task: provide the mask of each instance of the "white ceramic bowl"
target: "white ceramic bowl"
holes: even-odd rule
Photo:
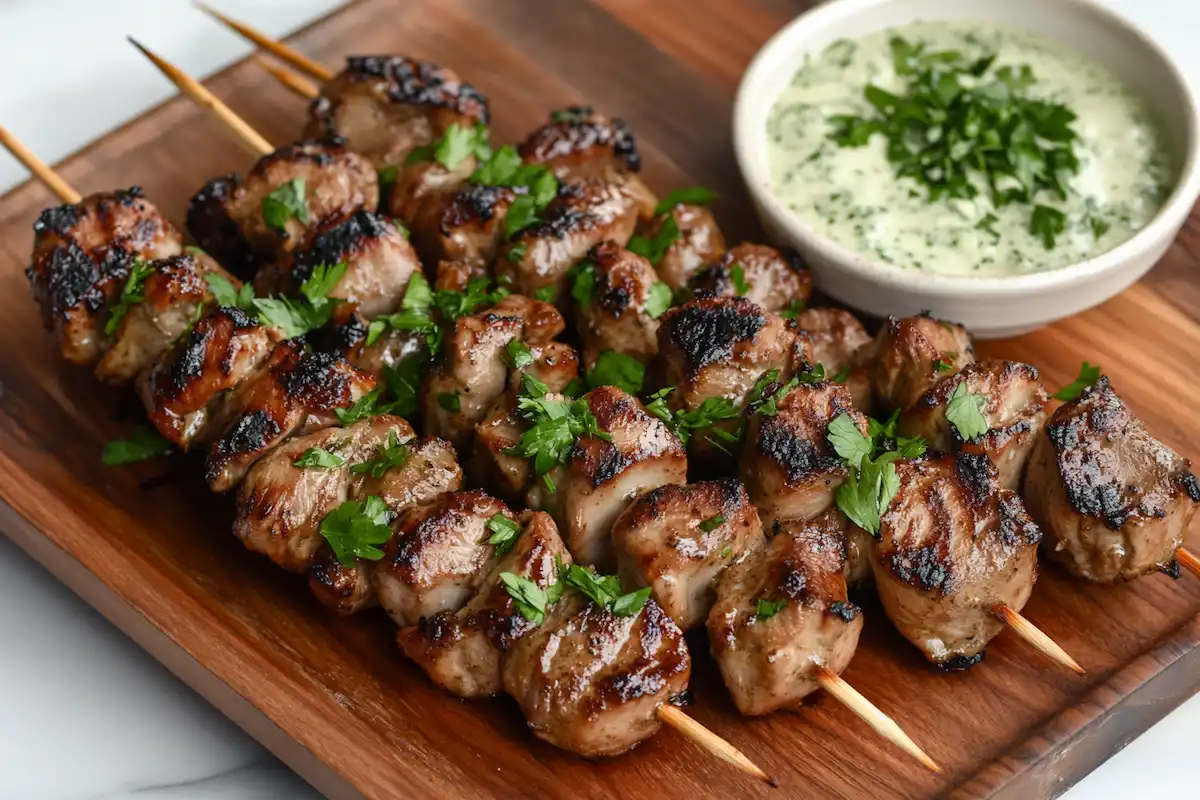
[[[998,338],[1024,332],[1099,304],[1132,284],[1160,259],[1184,223],[1200,191],[1200,120],[1193,91],[1170,56],[1136,25],[1088,0],[834,0],[793,20],[764,45],[743,76],[735,105],[733,125],[736,156],[763,225],[770,237],[796,247],[808,260],[819,288],[832,297],[873,316],[906,315],[928,310],[938,317],[961,322],[980,338]],[[809,54],[816,54],[839,38],[853,38],[920,20],[955,19],[997,22],[1032,30],[1110,68],[1146,101],[1163,134],[1176,172],[1175,189],[1150,225],[1110,252],[1057,270],[1006,277],[945,276],[894,267],[848,249],[818,234],[771,193],[767,156],[766,119],[777,97]]]

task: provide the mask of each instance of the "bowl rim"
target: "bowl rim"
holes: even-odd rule
[[[1195,87],[1166,48],[1136,22],[1094,0],[1055,0],[1056,4],[1072,7],[1072,13],[1097,15],[1106,23],[1123,29],[1171,76],[1186,119],[1184,145],[1186,153],[1172,193],[1145,227],[1114,248],[1081,261],[1046,271],[1004,276],[949,275],[897,267],[851,249],[814,230],[801,217],[786,209],[770,189],[770,180],[750,155],[762,149],[756,145],[762,112],[751,105],[750,96],[758,85],[772,78],[771,63],[783,51],[794,49],[793,41],[810,28],[821,29],[847,18],[866,14],[878,6],[902,3],[907,0],[832,0],[801,13],[776,32],[756,53],[743,74],[735,98],[732,123],[735,155],[744,183],[761,211],[769,215],[773,223],[800,240],[830,264],[870,282],[922,293],[932,297],[956,297],[972,296],[1007,297],[1058,288],[1115,271],[1161,244],[1164,238],[1173,239],[1191,211],[1200,192],[1200,110]]]

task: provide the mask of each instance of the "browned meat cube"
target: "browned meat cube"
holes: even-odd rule
[[[53,332],[63,358],[76,365],[93,365],[103,354],[109,340],[104,331],[111,308],[119,299],[136,259],[153,260],[179,255],[182,248],[181,236],[155,206],[145,200],[138,186],[127,190],[89,195],[78,204],[54,207],[44,210],[34,225],[34,245],[31,265],[25,271],[47,329]]]
[[[866,365],[861,362],[861,355],[871,339],[859,321],[848,311],[835,308],[812,308],[804,311],[796,318],[796,325],[810,336],[814,360],[822,365],[827,378],[836,380],[847,388],[857,409],[868,415],[872,413],[873,407],[870,379]]]
[[[971,666],[982,659],[985,645],[1005,627],[993,611],[1000,604],[1019,612],[1032,592],[1037,573],[1037,546],[1043,536],[1015,493],[1000,486],[997,469],[984,454],[961,454],[895,462],[900,488],[883,515],[872,562],[877,590],[883,607],[897,629],[932,662],[944,668],[957,669]]]
[[[745,297],[771,313],[791,308],[804,308],[812,293],[812,277],[804,262],[794,253],[785,254],[769,246],[749,243],[743,243],[720,255],[716,260],[693,277],[689,285],[696,292],[728,297]]]
[[[1046,418],[1045,408],[1049,398],[1042,385],[1036,367],[1023,363],[988,359],[967,365],[959,372],[940,381],[901,416],[898,431],[903,436],[920,436],[933,448],[942,452],[968,451],[986,453],[998,468],[1002,487],[1018,490],[1028,458]],[[983,399],[981,414],[987,431],[968,440],[946,416],[950,408],[971,400],[953,401],[959,391]]]
[[[761,522],[743,486],[735,479],[727,479],[683,485],[665,485],[639,495],[613,524],[612,535],[623,584],[632,587],[650,586],[657,602],[682,630],[687,631],[704,624],[716,596],[716,582],[725,569],[766,544]]]
[[[822,667],[839,674],[852,660],[862,627],[860,608],[848,601],[845,574],[847,546],[845,536],[816,522],[785,522],[762,549],[726,570],[717,584],[717,599],[708,618],[709,641],[726,685],[740,713],[756,716],[795,705],[819,687],[818,675]]]
[[[1177,573],[1176,553],[1200,504],[1200,485],[1187,460],[1153,437],[1113,390],[1107,377],[1102,377],[1075,400],[1058,408],[1036,441],[1023,486],[1028,509],[1046,535],[1044,552],[1076,576],[1107,583],[1127,581],[1156,570]]]
[[[495,259],[505,233],[504,222],[509,208],[517,195],[512,188],[469,184],[456,191],[422,204],[411,223],[413,243],[427,262],[442,260],[466,262],[477,274],[485,274]]]
[[[576,280],[577,286],[581,280],[592,288],[584,296],[586,306],[577,302],[575,306],[578,330],[582,341],[584,362],[589,368],[594,365],[602,351],[612,351],[628,355],[643,362],[651,359],[657,350],[658,319],[670,304],[671,298],[669,287],[662,283],[648,261],[612,242],[603,242],[587,253],[586,270]]]
[[[863,352],[873,387],[875,400],[879,407],[888,411],[907,408],[938,383],[974,361],[973,349],[969,334],[962,326],[923,315],[903,318],[889,317],[873,341]]]
[[[717,260],[726,249],[726,242],[712,212],[707,207],[680,203],[665,213],[655,217],[651,223],[644,228],[643,235],[652,240],[661,234],[663,226],[673,224],[680,234],[668,247],[657,267],[659,275],[675,292],[687,287],[691,279],[708,263]]]

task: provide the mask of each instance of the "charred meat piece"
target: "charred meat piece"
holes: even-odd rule
[[[804,311],[796,318],[796,325],[807,333],[811,339],[813,355],[816,362],[822,365],[827,378],[836,379],[849,390],[856,408],[868,415],[872,413],[872,395],[869,375],[865,364],[860,363],[859,355],[872,339],[857,319],[847,310],[835,308],[812,308]]]
[[[330,297],[339,298],[355,304],[359,313],[368,320],[397,309],[412,274],[422,269],[416,253],[404,235],[390,219],[366,209],[360,209],[346,217],[332,219],[315,228],[305,245],[274,265],[260,270],[256,278],[256,289],[259,295],[277,294],[298,295],[303,282],[311,278],[319,265],[331,266],[344,262],[347,266],[345,273],[329,293]]]
[[[724,253],[711,264],[694,276],[689,285],[695,292],[730,297],[738,296],[747,298],[770,312],[778,312],[791,307],[802,307],[807,304],[812,292],[812,277],[803,261],[794,253],[785,254],[767,245],[743,243]]]
[[[847,584],[852,587],[873,580],[873,570],[872,565],[874,540],[871,534],[850,521],[838,509],[832,509],[812,522],[825,526],[832,526],[845,532],[848,542],[848,554],[846,570]]]
[[[187,227],[199,245],[232,271],[246,278],[259,264],[271,262],[302,246],[311,228],[328,220],[347,216],[362,208],[376,209],[379,199],[377,172],[365,158],[349,150],[340,139],[306,141],[287,146],[261,158],[242,179],[232,175],[212,180],[189,203]]]
[[[376,416],[347,427],[330,427],[285,442],[256,462],[239,488],[234,534],[248,549],[266,556],[278,565],[293,572],[302,572],[308,568],[324,541],[319,526],[326,515],[345,501],[357,498],[356,485],[361,482],[351,471],[351,466],[374,458],[378,449],[394,435],[401,443],[412,439],[414,434],[409,424],[399,417]],[[341,466],[330,468],[297,466],[296,462],[313,448],[328,451],[342,460]]]
[[[750,416],[740,461],[740,474],[764,522],[769,525],[776,520],[805,520],[814,518],[833,506],[836,492],[847,476],[846,464],[835,451],[828,438],[829,425],[842,414],[849,415],[864,436],[868,435],[868,419],[854,408],[850,394],[844,386],[828,381],[812,384],[801,384],[783,396],[774,398],[775,414],[755,413]]]
[[[546,615],[544,623],[513,643],[502,662],[502,676],[505,690],[516,699],[534,735],[552,744],[585,757],[616,756],[655,734],[660,727],[658,709],[686,688],[692,664],[682,632],[651,598],[636,615],[623,617],[594,603],[576,591],[568,590]]]
[[[347,58],[347,67],[322,86],[320,95],[310,106],[306,136],[315,137],[337,136],[346,139],[352,149],[368,158],[377,169],[402,164],[413,150],[443,136],[453,123],[465,128],[488,123],[488,99],[471,85],[461,81],[455,72],[432,63],[399,56],[364,56]]]
[[[468,603],[460,610],[446,610],[420,619],[417,625],[401,629],[396,637],[401,649],[441,687],[460,697],[474,698],[500,694],[504,688],[501,673],[502,657],[515,641],[536,627],[519,613],[500,579],[501,573],[509,573],[530,580],[543,590],[558,581],[557,563],[570,565],[571,559],[550,517],[546,513],[525,511],[521,518],[522,529],[511,549],[493,562],[482,584]]]
[[[150,270],[136,293],[143,299],[128,305],[112,334],[111,344],[96,367],[95,375],[108,384],[125,384],[149,368],[196,323],[206,303],[211,303],[212,297],[205,278],[209,274],[217,274],[237,284],[215,261],[202,254],[189,254],[141,263],[141,267]]]
[[[271,355],[280,339],[278,330],[261,324],[256,318],[235,307],[220,307],[209,312],[198,321],[180,343],[159,360],[139,382],[139,393],[151,423],[173,445],[185,451],[207,444],[224,429],[237,409],[231,405],[231,390],[256,372]]]
[[[351,476],[350,495],[352,499],[362,500],[369,496],[380,497],[394,514],[432,501],[443,493],[459,491],[462,485],[462,474],[454,449],[441,439],[413,438],[405,444],[406,456],[402,464],[388,469],[378,478],[372,471],[354,471],[354,464],[350,464]],[[339,615],[346,616],[375,605],[377,600],[371,578],[377,562],[357,558],[352,567],[342,564],[330,546],[322,545],[308,571],[310,589],[319,601]],[[374,430],[375,450],[364,453],[365,459],[377,458],[384,446],[391,444],[385,422],[376,422]],[[372,420],[387,420],[387,417],[374,417],[355,425],[372,424]]]
[[[235,410],[232,421],[210,449],[206,463],[206,477],[211,491],[224,492],[236,486],[254,462],[288,436],[304,434],[337,423],[335,410],[347,407],[375,388],[375,379],[353,367],[340,353],[308,351],[302,339],[293,339],[279,344],[269,358],[251,375],[233,390],[227,402]]]
[[[518,193],[508,187],[470,184],[457,191],[422,204],[411,223],[412,239],[416,248],[427,262],[442,260],[466,262],[477,274],[484,274],[495,259],[504,237],[504,219]]]
[[[900,488],[883,515],[872,562],[877,590],[885,611],[898,630],[932,662],[945,668],[964,668],[980,661],[985,645],[1005,627],[993,612],[999,604],[1020,612],[1033,590],[1037,572],[1037,546],[1043,536],[1015,493],[1001,486],[996,469],[985,454],[961,454],[895,462]]]
[[[577,323],[583,346],[584,364],[593,366],[602,351],[615,351],[644,362],[652,358],[657,350],[658,317],[669,303],[669,287],[658,281],[658,276],[648,261],[612,242],[604,242],[593,248],[587,255],[585,278],[583,273],[575,281],[585,280],[591,284],[591,290],[583,295],[584,305],[577,299]],[[668,293],[666,298],[656,295],[664,290]]]
[[[472,154],[467,154],[451,168],[436,160],[424,160],[404,167],[387,200],[389,212],[406,225],[412,227],[418,224],[424,229],[429,227],[429,221],[438,219],[448,204],[479,166],[479,160]]]
[[[52,331],[63,358],[76,365],[92,365],[101,357],[108,343],[104,330],[110,309],[118,302],[136,258],[147,261],[179,255],[182,249],[181,236],[154,205],[145,200],[139,187],[87,196],[79,203],[45,209],[34,224],[34,245],[31,264],[25,271],[47,329]]]
[[[434,435],[444,437],[460,448],[467,445],[476,425],[505,390],[509,369],[505,357],[508,344],[515,338],[530,346],[544,344],[563,330],[565,323],[560,313],[550,304],[519,295],[509,295],[491,309],[458,319],[444,346],[444,359],[429,376],[424,389],[424,410],[427,429]]]
[[[735,705],[742,714],[759,715],[794,706],[818,687],[821,668],[840,674],[853,658],[863,623],[859,607],[848,601],[845,574],[847,546],[843,533],[814,522],[784,522],[765,547],[724,571],[717,585],[717,599],[707,621],[710,646]]]
[[[943,379],[954,374],[975,360],[968,332],[960,325],[921,315],[907,318],[889,317],[873,342],[864,349],[863,354],[870,375],[877,404],[885,410],[906,409]]]
[[[661,234],[664,226],[674,225],[679,235],[671,242],[657,267],[659,275],[675,292],[685,289],[693,277],[708,263],[717,260],[726,249],[726,242],[711,211],[706,207],[687,204],[678,204],[667,212],[657,216],[641,231],[645,237],[653,239]]]
[[[372,581],[381,605],[398,626],[407,627],[443,611],[456,611],[462,608],[485,579],[494,548],[488,541],[492,534],[486,526],[495,514],[515,522],[517,517],[506,505],[478,489],[442,494],[427,504],[407,509],[393,523],[395,534],[384,547],[384,555],[372,573]]]
[[[540,291],[561,295],[566,291],[565,280],[568,271],[601,242],[610,241],[623,246],[631,239],[637,223],[637,206],[627,187],[621,183],[590,180],[582,183],[561,186],[558,197],[547,206],[534,224],[519,231],[505,246],[495,264],[497,279],[520,293],[532,295]]]
[[[795,331],[782,319],[744,298],[732,297],[698,298],[669,310],[662,318],[658,333],[658,353],[648,372],[658,386],[675,388],[666,398],[673,411],[691,412],[700,409],[707,400],[727,400],[736,408],[743,408],[756,383],[771,370],[778,370],[778,379],[785,382],[795,373],[811,369],[813,362],[807,335]],[[691,438],[689,449],[694,456],[706,460],[726,460],[710,439],[713,434],[700,432]],[[742,422],[740,418],[717,424],[724,430],[736,430]]]
[[[687,460],[683,446],[663,422],[646,411],[637,399],[614,386],[603,386],[588,392],[584,398],[600,429],[609,438],[587,435],[576,439],[561,478],[555,479],[558,521],[568,547],[578,562],[593,565],[602,572],[611,572],[617,566],[610,533],[615,520],[639,492],[668,484],[681,484],[687,481]]]
[[[1023,363],[988,359],[967,365],[960,371],[935,385],[901,416],[898,431],[903,436],[922,436],[931,447],[942,452],[968,451],[986,453],[998,468],[1002,486],[1015,491],[1019,489],[1025,467],[1037,436],[1045,422],[1048,397],[1040,381],[1037,368]],[[947,419],[947,413],[955,394],[964,383],[966,393],[984,399],[981,411],[988,428],[981,436],[965,441],[958,428]]]
[[[613,524],[612,535],[623,584],[629,587],[650,586],[657,602],[684,632],[704,624],[715,599],[716,582],[724,570],[766,543],[759,517],[744,488],[736,479],[727,479],[683,485],[665,485],[639,495]]]
[[[1200,486],[1187,461],[1150,434],[1113,390],[1107,377],[1102,377],[1075,400],[1059,407],[1036,440],[1023,486],[1029,511],[1045,533],[1045,553],[1077,576],[1105,583],[1128,581],[1158,569],[1174,574],[1177,552],[1200,503]]]

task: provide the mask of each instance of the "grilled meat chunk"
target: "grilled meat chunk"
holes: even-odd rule
[[[747,298],[771,313],[806,305],[812,293],[812,276],[804,263],[796,253],[785,254],[769,246],[749,243],[743,243],[720,255],[716,260],[693,277],[689,285],[698,294],[705,293],[719,296]]]
[[[836,492],[847,476],[846,464],[830,443],[828,433],[830,424],[842,414],[847,414],[864,436],[869,435],[867,418],[855,409],[848,390],[843,386],[827,380],[813,384],[801,384],[782,397],[774,396],[775,414],[755,413],[750,416],[740,461],[740,474],[762,518],[768,525],[778,519],[805,520],[814,518],[833,506]]]
[[[301,435],[337,423],[335,409],[347,407],[375,388],[375,379],[355,368],[341,354],[321,351],[308,352],[302,339],[293,339],[280,344],[252,375],[235,387],[227,401],[236,412],[231,423],[210,449],[206,463],[206,476],[210,489],[216,492],[228,491],[239,483],[252,463],[290,435]]]
[[[493,533],[487,529],[488,521],[496,514],[515,522],[517,517],[506,505],[478,489],[441,494],[427,504],[405,510],[393,524],[395,534],[384,547],[384,555],[370,576],[381,605],[398,626],[407,627],[443,611],[456,611],[462,608],[486,578],[494,549],[487,541]]]
[[[610,533],[615,520],[639,492],[668,484],[681,484],[687,481],[687,460],[683,445],[662,421],[646,412],[638,400],[615,386],[602,386],[587,393],[584,398],[600,429],[609,439],[591,435],[576,438],[567,466],[559,469],[562,475],[555,479],[557,508],[553,509],[569,549],[577,562],[593,565],[604,573],[614,571],[616,562]]]
[[[901,415],[898,431],[903,436],[922,436],[931,447],[942,452],[968,451],[986,453],[998,468],[1002,487],[1017,491],[1026,465],[1037,436],[1045,422],[1045,408],[1049,398],[1042,385],[1036,367],[1023,363],[988,359],[967,365],[959,372],[940,381]],[[983,399],[982,414],[989,429],[981,435],[965,442],[958,428],[946,418],[953,394],[963,383],[966,387],[963,391]]]
[[[438,196],[422,204],[413,216],[410,224],[414,245],[428,263],[441,260],[466,262],[476,274],[485,274],[495,259],[505,232],[505,218],[518,193],[509,187],[468,184],[457,191]]]
[[[161,358],[139,382],[139,393],[152,425],[174,446],[185,451],[208,444],[226,427],[238,407],[232,403],[231,389],[240,385],[270,357],[281,337],[277,329],[263,325],[254,317],[235,307],[219,307],[209,312],[197,322],[179,344]]]
[[[298,295],[304,281],[312,277],[317,267],[323,265],[331,266],[344,262],[347,266],[345,273],[329,293],[330,297],[339,298],[355,304],[359,313],[368,320],[396,309],[414,272],[420,271],[421,265],[413,248],[391,219],[365,209],[360,209],[346,217],[332,219],[315,228],[304,246],[274,265],[260,270],[256,278],[256,289],[259,295],[277,294]]]
[[[566,274],[597,244],[610,240],[623,247],[630,239],[636,227],[638,206],[626,183],[589,180],[582,183],[563,185],[557,198],[541,212],[538,221],[516,233],[504,247],[494,266],[497,278],[501,283],[512,286],[513,290],[531,296],[540,290],[564,296]]]
[[[846,572],[846,578],[848,586],[855,586],[873,580],[873,570],[872,565],[874,540],[871,534],[850,521],[838,509],[832,509],[813,521],[817,524],[836,526],[845,531],[848,542],[848,554]]]
[[[756,383],[772,369],[779,370],[779,381],[785,381],[795,373],[809,369],[813,363],[807,335],[794,331],[780,318],[747,299],[734,297],[698,298],[671,309],[661,318],[658,334],[658,353],[648,372],[652,383],[675,389],[666,398],[673,411],[693,412],[701,408],[705,401],[728,401],[735,408],[743,407]],[[691,437],[689,448],[692,455],[703,460],[724,461],[724,456],[710,440],[712,433],[699,432]],[[730,432],[742,424],[739,418],[718,423],[716,427]]]
[[[447,439],[458,447],[467,446],[476,425],[505,390],[509,369],[504,357],[509,343],[516,338],[531,346],[546,343],[563,330],[565,323],[560,313],[550,304],[519,295],[509,295],[491,309],[459,318],[444,347],[444,359],[429,376],[424,389],[424,413],[427,429],[433,434]]]
[[[213,260],[202,254],[189,254],[143,263],[151,270],[137,293],[142,299],[129,305],[113,332],[111,343],[96,367],[95,375],[108,384],[125,384],[149,368],[187,332],[198,319],[206,303],[211,303],[212,297],[206,281],[207,274],[218,274],[237,283]]]
[[[182,247],[181,235],[154,206],[145,200],[138,186],[127,190],[94,194],[77,203],[45,209],[34,224],[34,245],[31,264],[25,271],[46,328],[52,331],[63,358],[76,365],[92,365],[102,356],[109,342],[104,330],[112,307],[119,301],[135,259],[152,260],[180,255]]]
[[[811,308],[802,312],[796,319],[796,325],[807,333],[811,339],[814,360],[823,366],[827,378],[840,378],[839,382],[849,390],[855,406],[865,414],[871,414],[873,409],[870,379],[866,365],[858,357],[872,340],[859,321],[847,310],[835,308]]]
[[[260,159],[243,178],[231,175],[210,180],[190,202],[186,225],[198,244],[232,271],[246,278],[259,264],[271,262],[302,246],[311,228],[331,219],[347,216],[362,208],[376,209],[379,199],[377,172],[365,158],[349,150],[340,139],[303,141],[280,149]],[[283,204],[277,191],[289,195]]]
[[[582,341],[584,362],[589,368],[594,365],[601,352],[607,350],[625,354],[644,362],[652,358],[657,349],[658,317],[670,300],[654,294],[668,287],[660,282],[653,268],[647,260],[611,242],[604,242],[591,249],[587,255],[587,263],[591,266],[576,279],[576,286],[581,280],[592,285],[588,293],[578,292],[576,314],[579,333]]]
[[[351,475],[350,496],[357,501],[372,496],[381,498],[393,514],[430,502],[443,493],[458,491],[462,486],[462,473],[454,450],[444,439],[414,438],[406,443],[407,455],[402,465],[390,468],[377,477],[372,470],[355,473],[354,464],[350,464]],[[310,589],[320,602],[340,615],[346,616],[375,605],[377,600],[371,578],[377,562],[357,558],[352,566],[342,565],[329,545],[322,545],[308,572]],[[385,423],[375,423],[375,450],[364,454],[365,459],[376,458],[389,441]],[[371,420],[388,419],[376,417],[363,421],[370,424]]]
[[[419,220],[438,219],[450,201],[465,184],[479,166],[479,160],[472,154],[467,154],[454,164],[453,169],[434,159],[424,160],[404,167],[387,201],[389,212],[408,226],[414,226]],[[423,222],[422,228],[428,227],[428,222]]]
[[[736,479],[727,479],[683,485],[664,485],[639,495],[613,524],[612,537],[623,585],[630,587],[651,586],[654,599],[684,632],[703,625],[714,602],[716,582],[725,569],[765,544],[761,521],[744,488]]]
[[[362,420],[348,427],[330,427],[284,442],[254,464],[239,488],[234,534],[248,549],[266,556],[278,565],[293,572],[304,572],[310,565],[324,541],[319,526],[326,515],[344,502],[359,498],[360,477],[351,473],[351,466],[372,459],[393,434],[401,443],[413,439],[414,432],[407,422],[396,416],[378,416]],[[313,448],[327,451],[342,459],[341,465],[333,468],[297,466],[296,461]]]
[[[795,705],[818,687],[822,668],[840,674],[852,659],[863,623],[859,607],[848,601],[845,574],[848,544],[841,530],[820,521],[783,523],[766,546],[725,570],[717,584],[717,598],[707,621],[710,645],[726,685],[740,713],[757,716]]]
[[[984,454],[960,454],[895,462],[900,488],[882,517],[878,543],[874,547],[872,563],[878,594],[885,610],[895,627],[932,662],[946,668],[962,668],[980,661],[985,645],[1005,627],[992,611],[1001,604],[1019,612],[1031,595],[1037,572],[1036,551],[1042,535],[1015,493],[1001,486],[996,468]]]
[[[944,378],[954,374],[974,361],[973,347],[968,333],[962,326],[923,315],[903,318],[889,317],[873,342],[862,350],[873,386],[875,402],[885,410],[906,409]]]
[[[1036,440],[1023,486],[1030,513],[1046,533],[1044,552],[1076,576],[1105,583],[1123,582],[1157,570],[1175,573],[1175,558],[1200,503],[1200,486],[1187,461],[1149,433],[1113,390],[1107,377],[1102,377],[1075,400],[1059,407]]]
[[[417,625],[401,629],[396,637],[401,649],[412,659],[441,687],[460,697],[475,698],[498,694],[504,689],[501,673],[502,657],[515,641],[536,627],[519,613],[499,576],[504,572],[528,579],[543,590],[558,581],[557,562],[570,565],[571,559],[550,517],[546,513],[525,511],[521,518],[522,530],[509,551],[493,562],[487,576],[469,602],[460,610],[445,610],[421,619]]]
[[[443,136],[453,123],[465,128],[488,123],[488,99],[471,85],[461,81],[455,72],[432,63],[399,56],[362,56],[347,58],[346,68],[322,86],[320,95],[310,106],[306,136],[315,137],[337,136],[345,139],[353,150],[364,155],[377,168],[403,164],[413,150]]]
[[[664,226],[674,225],[679,234],[668,247],[657,267],[659,275],[675,292],[686,288],[693,277],[708,263],[717,260],[726,248],[726,242],[711,211],[706,207],[681,203],[662,214],[656,216],[642,231],[644,236],[653,239],[661,234]]]
[[[681,631],[651,598],[636,615],[621,618],[575,591],[568,590],[546,615],[545,622],[512,644],[501,664],[504,689],[517,700],[531,730],[542,740],[585,757],[616,756],[655,734],[659,728],[658,708],[685,689],[690,675],[690,656]]]

